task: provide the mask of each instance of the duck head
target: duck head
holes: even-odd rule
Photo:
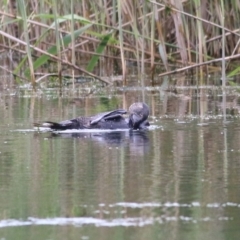
[[[149,109],[148,105],[142,102],[136,102],[138,103],[133,103],[129,108],[129,127],[133,129],[143,129],[150,125],[149,124],[148,121],[146,121],[149,115]]]

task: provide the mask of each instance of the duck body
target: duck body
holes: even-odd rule
[[[125,118],[122,116],[128,112],[123,109],[117,109],[112,111],[100,113],[96,115],[88,117],[82,117],[82,116],[72,119],[59,122],[59,123],[55,122],[47,121],[41,124],[33,124],[37,127],[44,127],[48,128],[52,130],[57,130],[80,129],[146,129],[149,124],[147,120],[149,113],[149,107],[144,103],[138,102],[140,103],[135,103],[130,106],[129,111],[129,118]]]

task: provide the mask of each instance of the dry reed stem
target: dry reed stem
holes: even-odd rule
[[[223,59],[222,58],[218,58],[216,59],[215,59],[208,61],[198,64],[194,64],[190,66],[185,67],[175,70],[159,74],[158,76],[160,77],[168,75],[177,73],[189,70],[195,68],[201,67],[202,66],[211,64],[223,61]],[[240,58],[240,54],[236,54],[236,55],[225,57],[224,61],[225,60],[226,61],[234,59]]]
[[[213,22],[211,22],[202,18],[197,17],[193,15],[180,10],[175,8],[174,6],[171,6],[171,10],[175,11],[192,18],[198,20],[199,20],[210,25],[217,27],[221,29],[222,29],[222,26]],[[226,31],[239,37],[240,37],[240,34],[237,34],[236,31],[233,31],[225,27],[224,26],[225,31]],[[156,1],[149,0],[149,2],[150,2],[157,5],[164,7],[166,7],[168,6],[160,3],[154,2]],[[238,31],[240,31],[239,29]],[[220,37],[221,39],[221,36]]]
[[[28,81],[28,79],[17,74],[12,72],[12,71],[4,67],[3,68],[0,64],[0,68],[5,71],[8,72],[8,73],[13,75],[14,76],[19,78],[20,79],[24,79],[22,80]]]
[[[176,33],[176,38],[178,45],[181,57],[182,60],[184,64],[186,64],[188,59],[187,56],[186,46],[185,41],[185,33],[184,26],[182,18],[180,11],[175,11],[171,13],[174,21]],[[183,7],[181,1],[177,0],[170,0],[173,6],[176,6],[177,9],[183,9]]]
[[[121,12],[122,4],[121,0],[118,0],[118,9],[119,25],[119,33],[120,49],[121,56],[122,68],[122,73],[123,81],[123,85],[126,85],[126,65],[124,53],[123,44],[123,38],[122,25],[121,27],[122,21]]]
[[[65,60],[61,59],[60,59],[54,55],[47,53],[49,52],[44,51],[41,49],[37,47],[30,45],[28,46],[32,49],[33,49],[38,52],[42,54],[46,55],[55,60],[60,61],[60,62],[65,64],[88,75],[93,77],[108,84],[112,84],[112,83],[106,80],[105,80],[94,74],[90,73],[83,69],[77,66],[72,64]],[[23,41],[12,36],[0,30],[0,35],[2,35],[24,46],[25,46],[28,44]]]

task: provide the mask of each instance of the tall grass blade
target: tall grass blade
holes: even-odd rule
[[[59,25],[57,21],[58,21],[57,4],[57,0],[53,0],[53,10],[54,14],[55,30],[56,46],[57,54],[59,59],[61,59],[61,45],[60,38]],[[61,62],[59,61],[57,61],[58,71],[58,76],[60,87],[62,87],[62,79],[61,74],[62,76],[61,71],[62,73]]]
[[[184,25],[182,19],[182,14],[178,12],[172,12],[172,15],[174,22],[176,33],[176,38],[180,53],[181,58],[184,64],[188,63],[187,62],[187,54],[185,41],[184,30]],[[175,6],[178,9],[182,10],[183,9],[182,2],[177,0],[170,0],[170,1],[174,7]]]
[[[168,65],[167,56],[166,52],[165,45],[161,43],[160,42],[158,46],[159,54],[160,56],[164,65],[166,70],[168,71]]]
[[[221,17],[222,33],[222,87],[225,88],[226,86],[226,69],[225,52],[225,31],[224,27],[225,23],[225,12],[223,0],[221,0]],[[226,122],[226,115],[224,115],[224,119]],[[224,90],[225,92],[225,89]]]
[[[46,55],[41,55],[33,64],[33,68],[36,69],[43,65],[44,64],[48,61],[50,57]],[[92,24],[89,24],[75,31],[74,30],[74,35],[75,39],[77,37],[86,31],[88,28],[92,26]],[[71,34],[69,34],[64,37],[63,36],[62,42],[63,40],[63,45],[66,47],[70,42],[71,44],[72,39]],[[46,51],[49,53],[53,55],[56,55],[57,51],[57,46],[52,46]],[[28,68],[25,73],[27,75],[28,75],[30,70]]]
[[[167,71],[169,71],[168,67],[167,54],[165,43],[164,34],[163,34],[161,21],[159,17],[158,11],[157,10],[157,6],[154,5],[152,6],[153,10],[153,17],[155,17],[151,20],[155,21],[156,25],[156,31],[158,38],[158,39],[160,42],[158,46],[158,50],[163,63],[166,70]],[[151,57],[151,65],[154,63],[154,59],[152,59],[154,57]],[[155,32],[154,33],[155,35]]]
[[[151,20],[151,40],[150,44],[151,60],[151,65],[152,77],[152,81],[153,79],[153,75],[155,64],[154,65],[155,57],[155,41],[154,43],[155,37],[155,12],[154,10],[155,8],[152,4],[151,8],[152,6],[152,12],[153,12]]]
[[[25,40],[27,44],[26,47],[26,51],[27,53],[29,66],[30,76],[33,87],[35,87],[35,77],[33,63],[31,54],[30,43],[28,32],[27,20],[26,9],[25,7],[26,5],[24,0],[19,0],[19,6],[21,15],[23,22],[24,34]]]
[[[74,18],[74,5],[73,0],[71,0],[71,31],[72,47],[72,64],[75,65],[75,43],[74,28],[75,21]],[[74,76],[74,69],[72,69],[72,80],[73,90],[75,86],[74,81],[75,77]]]
[[[98,46],[96,50],[96,55],[93,55],[87,66],[86,70],[90,72],[92,72],[97,63],[99,59],[101,54],[102,54],[108,43],[110,38],[111,38],[112,34],[113,33],[109,33],[104,36],[102,40]]]
[[[71,14],[68,15],[60,16],[56,19],[56,22],[53,22],[51,26],[49,27],[55,27],[55,24],[59,24],[67,21],[71,21],[73,19],[80,22],[84,24],[89,24],[92,22],[87,19],[81,16],[74,14],[73,15]],[[52,15],[48,15],[44,14],[43,16],[50,16],[48,17],[53,18],[53,16]]]
[[[145,69],[145,51],[144,51],[146,47],[146,41],[144,37],[142,37],[141,54],[141,79],[140,77],[141,81],[141,87],[144,88],[145,86],[144,80],[145,78],[144,79]],[[142,36],[144,36],[148,35],[147,32],[147,27],[146,20],[147,22],[146,15],[146,10],[147,6],[146,1],[143,1],[143,16],[141,20],[143,28],[142,29]]]
[[[121,56],[122,68],[123,84],[124,85],[126,85],[126,64],[124,55],[123,40],[124,42],[123,36],[122,15],[122,3],[124,3],[120,0],[116,0],[118,1],[118,12],[119,32],[120,49]]]
[[[228,78],[235,76],[239,74],[240,74],[240,67],[238,67],[236,68],[227,75]]]

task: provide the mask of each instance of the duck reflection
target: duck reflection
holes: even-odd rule
[[[53,137],[70,138],[78,138],[85,141],[89,141],[89,140],[108,147],[124,147],[129,148],[130,152],[135,155],[144,155],[149,149],[149,141],[148,132],[139,130],[137,131],[128,131],[100,132],[89,132],[61,133],[57,133],[53,132],[50,137],[55,138]]]

